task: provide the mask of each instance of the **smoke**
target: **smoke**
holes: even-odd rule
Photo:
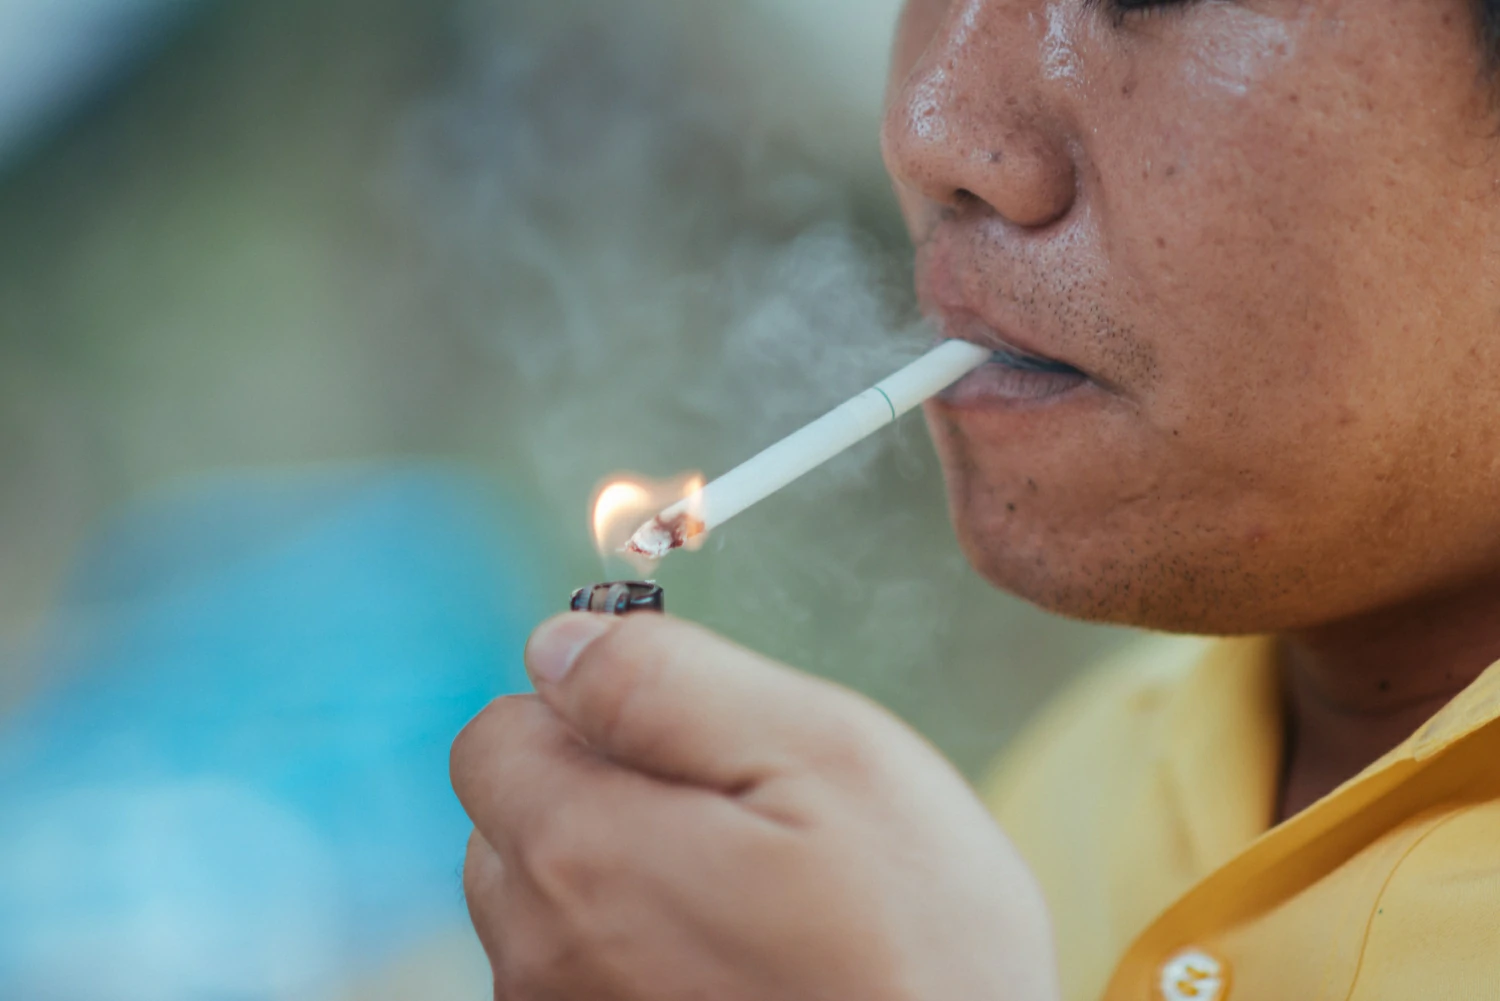
[[[446,311],[505,380],[512,410],[526,423],[523,447],[543,492],[570,499],[621,464],[662,476],[695,466],[712,474],[882,377],[919,352],[924,338],[910,324],[904,265],[859,223],[847,181],[822,171],[761,126],[712,81],[690,75],[681,54],[695,42],[660,4],[634,3],[628,12],[575,4],[467,8],[446,79],[409,113],[402,129],[394,177],[387,182],[421,233]]]
[[[665,1],[606,4],[552,2],[467,9],[441,76],[405,116],[382,190],[421,241],[416,260],[428,285],[425,322],[453,326],[504,389],[504,435],[485,439],[512,456],[510,468],[556,518],[575,586],[601,573],[588,544],[587,503],[601,477],[627,470],[658,478],[694,469],[716,476],[910,360],[930,343],[910,304],[910,261],[888,192],[862,192],[799,140],[758,117],[731,73],[714,74],[716,46],[733,45]],[[972,619],[993,628],[998,611],[955,550],[944,515],[940,477],[919,422],[913,419],[877,437],[715,532],[703,553],[671,555],[658,570],[672,608],[776,657],[849,683],[947,731],[940,739],[993,746],[989,721],[977,735],[954,725],[967,709],[929,668],[958,659],[957,646],[985,647],[955,634],[958,619],[984,601]]]

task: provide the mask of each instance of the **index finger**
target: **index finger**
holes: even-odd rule
[[[552,620],[537,631],[527,652],[538,694],[594,748],[622,764],[660,777],[734,792],[795,768],[811,749],[828,744],[831,733],[871,708],[862,698],[826,682],[789,669],[691,624],[659,615],[638,616],[606,626],[594,617],[574,613]],[[575,651],[571,667],[561,674],[536,667],[560,649]]]

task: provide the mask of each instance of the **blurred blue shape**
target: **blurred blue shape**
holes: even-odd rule
[[[500,526],[520,524],[477,479],[446,467],[421,466],[278,477],[232,476],[182,490],[121,517],[84,559],[38,649],[44,673],[58,682],[0,725],[0,997],[66,1001],[278,998],[323,990],[464,919],[459,874],[468,825],[447,784],[447,750],[453,736],[491,697],[527,688],[519,657],[526,632],[545,610],[526,580],[535,560],[526,538],[501,535]]]
[[[32,143],[147,53],[195,7],[203,6],[199,0],[0,0],[0,166]]]

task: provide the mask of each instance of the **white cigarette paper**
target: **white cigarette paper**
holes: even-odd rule
[[[902,369],[714,481],[700,491],[671,506],[640,528],[627,544],[626,550],[654,559],[715,528],[889,424],[988,361],[992,350],[964,341],[949,340]]]

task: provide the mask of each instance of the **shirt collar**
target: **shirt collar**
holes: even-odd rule
[[[1193,870],[1201,877],[1227,862],[1267,830],[1274,819],[1282,753],[1281,689],[1276,661],[1276,646],[1273,640],[1258,638],[1219,641],[1209,648],[1174,692],[1165,716],[1166,731],[1162,735],[1168,778],[1192,855]]]
[[[1489,668],[1426,723],[1394,752],[1422,761],[1432,757],[1500,717],[1500,662]]]
[[[1192,865],[1201,878],[1229,861],[1273,827],[1283,755],[1283,708],[1277,644],[1272,638],[1222,640],[1209,647],[1175,691],[1165,717],[1166,731],[1162,736],[1168,776],[1192,856]],[[1403,762],[1423,762],[1454,746],[1500,717],[1500,666],[1497,662],[1410,737],[1324,799],[1330,800]],[[1309,812],[1322,813],[1317,804]]]

